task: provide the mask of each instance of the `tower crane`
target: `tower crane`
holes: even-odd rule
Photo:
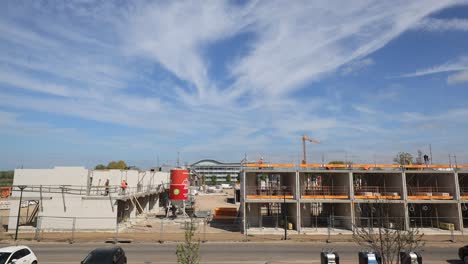
[[[306,153],[306,141],[312,142],[313,143],[320,144],[320,142],[316,140],[309,138],[304,134],[303,133],[302,139],[303,153],[303,157],[302,164],[307,164]]]

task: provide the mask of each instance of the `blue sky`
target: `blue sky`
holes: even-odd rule
[[[418,148],[427,154],[431,143],[434,162],[448,163],[448,155],[456,154],[458,163],[468,163],[468,10],[468,1],[293,1],[203,1],[107,1],[0,1],[0,169],[39,168],[68,165],[89,167],[120,158],[145,169],[160,163],[174,164],[179,151],[182,162],[191,163],[203,158],[213,158],[223,161],[239,161],[246,153],[252,161],[261,156],[271,162],[299,162],[301,153],[300,135],[304,133],[322,143],[308,146],[309,163],[344,158],[358,162],[392,162],[392,157],[401,150],[416,155]]]

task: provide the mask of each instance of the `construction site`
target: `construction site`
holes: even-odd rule
[[[273,231],[284,226],[283,218],[287,217],[287,225],[291,232],[306,233],[331,226],[341,233],[351,233],[354,228],[364,226],[378,226],[381,219],[386,219],[388,227],[406,230],[415,227],[435,234],[453,230],[462,233],[467,227],[467,198],[464,194],[468,166],[460,165],[453,167],[446,165],[412,165],[402,166],[394,164],[263,164],[246,164],[241,176],[242,207],[244,222],[243,230],[254,233],[260,229]]]
[[[13,187],[3,190],[3,201],[9,201],[9,206],[1,211],[3,229],[7,234],[34,239],[44,239],[44,233],[64,232],[73,238],[80,232],[104,232],[103,236],[109,238],[105,232],[113,233],[113,237],[130,237],[139,234],[156,234],[159,241],[170,238],[172,234],[182,235],[189,221],[195,221],[198,237],[205,239],[207,234],[219,234],[220,239],[228,239],[227,234],[241,237],[251,235],[304,235],[351,235],[356,228],[371,228],[381,226],[394,229],[409,230],[415,227],[427,234],[444,235],[465,234],[468,230],[468,165],[436,164],[403,165],[397,164],[307,163],[305,142],[321,143],[303,136],[303,158],[300,164],[286,163],[268,163],[261,158],[258,162],[243,162],[239,168],[238,182],[213,186],[205,186],[204,175],[191,168],[173,168],[166,172],[155,169],[146,171],[134,170],[89,170],[82,167],[56,167],[52,169],[18,169],[14,171]]]

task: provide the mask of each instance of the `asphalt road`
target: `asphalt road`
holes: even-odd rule
[[[357,263],[357,252],[362,248],[352,243],[334,243],[330,244],[320,243],[291,242],[262,243],[255,243],[251,242],[241,243],[210,243],[202,244],[200,252],[201,256],[201,263],[226,263],[230,264],[239,263],[243,264],[272,263],[289,263],[293,264],[306,263],[320,263],[319,255],[323,248],[333,248],[339,252],[340,256],[340,263],[346,264]],[[35,243],[29,245],[36,254],[40,263],[58,264],[79,263],[87,254],[91,250],[97,247],[110,246],[102,243],[98,244],[94,243],[74,244],[53,244]],[[141,264],[160,263],[176,263],[175,249],[176,243],[156,244],[139,244],[121,244],[127,254],[129,263]],[[439,264],[444,263],[457,264],[462,263],[457,260],[457,250],[460,244],[456,244],[442,243],[444,244],[430,245],[426,246],[423,250],[423,263],[430,264]]]

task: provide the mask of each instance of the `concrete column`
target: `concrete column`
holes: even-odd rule
[[[353,172],[349,172],[349,180],[348,178],[349,184],[349,199],[352,201],[354,201],[354,185],[353,176]]]
[[[301,209],[299,199],[296,203],[296,209],[297,207],[296,214],[296,219],[297,217],[296,224],[296,229],[299,235],[301,232],[302,221],[301,216]]]
[[[354,231],[355,223],[355,210],[354,201],[351,201],[350,206],[350,213],[351,230]]]
[[[351,213],[350,211],[351,223],[351,230],[354,231],[355,227],[355,213],[354,194],[354,187],[353,172],[351,171],[350,170],[348,178],[349,186],[349,194]]]
[[[460,187],[459,183],[458,172],[455,171],[453,175],[454,175],[455,187],[455,200],[460,201],[461,197]]]
[[[459,227],[462,234],[464,234],[464,229],[463,218],[462,213],[460,200],[459,202],[458,200],[457,205],[458,219],[459,223]]]
[[[300,199],[301,197],[300,188],[301,190],[300,185],[299,170],[296,170],[296,175],[295,179],[296,185],[295,183],[296,195],[296,229],[298,233],[299,235],[301,231],[301,214]]]
[[[245,170],[241,170],[240,175],[240,184],[241,182],[240,191],[241,192],[240,199],[241,207],[240,207],[242,218],[242,228],[241,232],[243,233],[246,232],[246,208],[246,204],[245,200],[246,196],[246,189],[245,191],[246,183],[246,175]]]
[[[409,215],[408,209],[408,205],[407,201],[404,201],[403,205],[404,211],[404,226],[405,230],[409,230],[410,226]]]
[[[402,192],[403,190],[402,197],[404,205],[404,215],[405,219],[404,220],[405,230],[409,230],[410,226],[409,216],[408,209],[408,197],[407,186],[406,175],[405,171],[402,171],[401,173],[402,187]]]
[[[403,192],[402,197],[404,201],[407,201],[408,200],[407,185],[406,179],[406,175],[405,171],[402,171],[401,175],[402,183],[402,188]]]
[[[454,171],[455,191],[455,198],[457,201],[457,208],[459,223],[461,233],[464,234],[464,230],[463,215],[461,207],[461,193],[459,181],[458,172],[456,171]]]
[[[295,194],[295,199],[299,200],[301,196],[300,191],[300,185],[299,172],[300,171],[296,170],[295,177],[295,190],[296,196]]]

